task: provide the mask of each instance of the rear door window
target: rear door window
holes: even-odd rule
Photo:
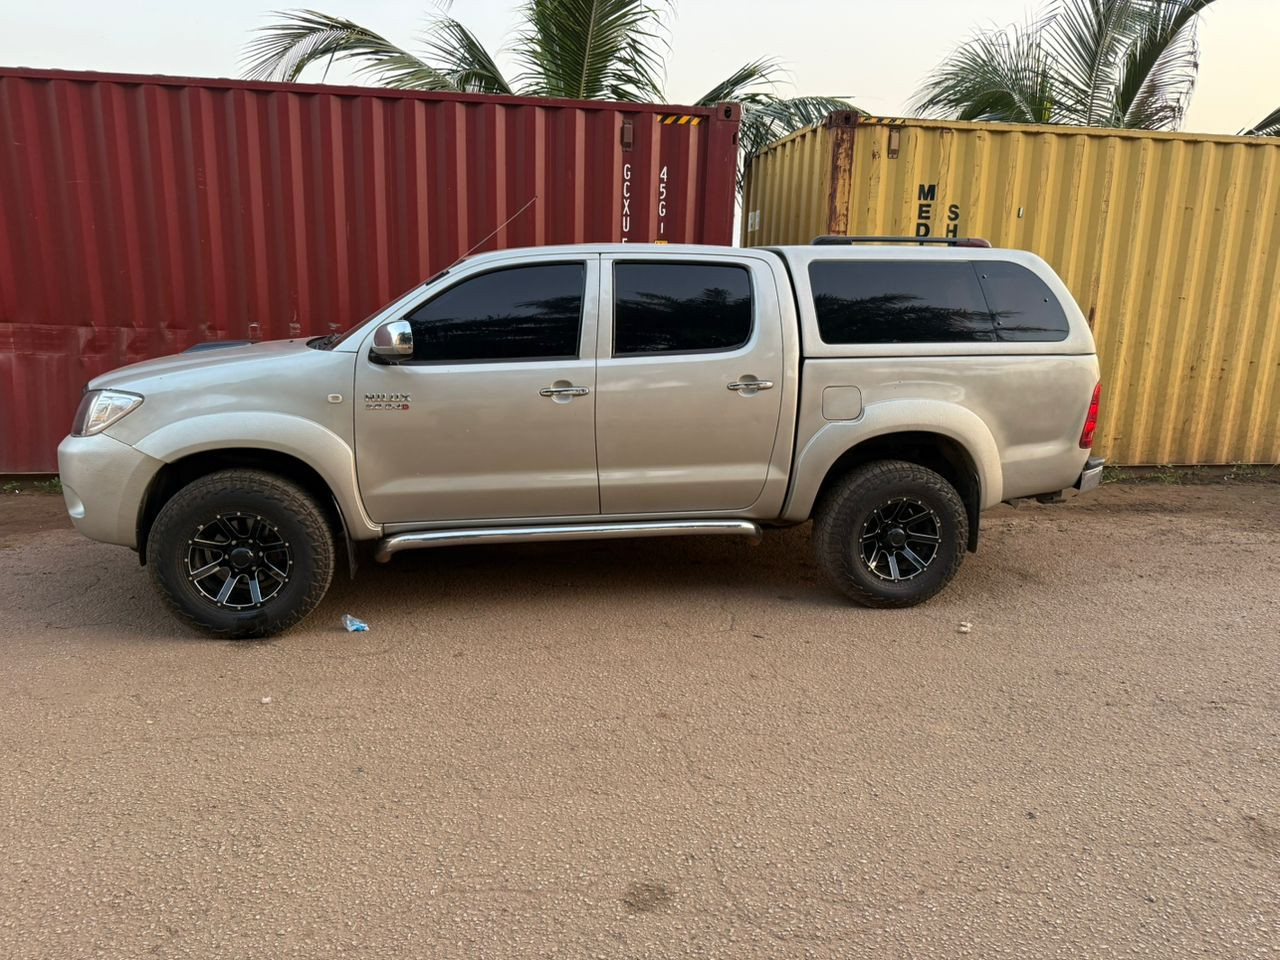
[[[614,357],[660,353],[693,353],[729,351],[742,346],[751,338],[753,314],[750,272],[742,266],[705,263],[617,262],[614,268]]]
[[[972,265],[966,261],[829,260],[810,263],[809,274],[821,339],[828,344],[870,344],[995,341],[995,325]]]
[[[973,263],[989,306],[993,314],[997,338],[1002,341],[1060,341],[1067,338],[1069,331],[1068,319],[1058,298],[1039,276],[1020,264],[1003,261],[979,261]]]

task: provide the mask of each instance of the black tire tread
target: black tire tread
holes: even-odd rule
[[[964,505],[954,487],[941,475],[919,464],[898,460],[878,460],[855,468],[833,485],[815,509],[813,541],[817,562],[834,586],[857,604],[873,608],[903,608],[925,602],[943,589],[950,581],[962,562],[968,537],[968,519]],[[951,556],[939,556],[934,562],[942,561],[946,567],[945,575],[930,589],[908,597],[885,596],[866,589],[852,575],[853,554],[849,547],[853,512],[885,486],[905,481],[923,485],[950,506],[958,531],[953,539]]]
[[[328,590],[336,563],[334,533],[324,512],[302,488],[281,476],[262,470],[237,468],[218,471],[195,480],[175,493],[161,510],[150,530],[148,541],[149,568],[152,580],[171,613],[184,623],[211,636],[235,639],[254,639],[279,633],[300,621],[318,605]],[[174,532],[172,528],[182,509],[207,504],[212,510],[229,496],[243,495],[246,488],[279,504],[282,510],[291,513],[303,526],[312,542],[312,556],[316,571],[300,601],[292,608],[252,626],[222,626],[202,619],[186,607],[163,579],[160,559],[166,555],[162,545]]]

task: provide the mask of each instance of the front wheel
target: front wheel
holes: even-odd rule
[[[965,507],[953,486],[939,474],[920,465],[903,461],[876,461],[853,470],[828,492],[816,511],[813,539],[818,563],[835,586],[860,605],[872,607],[905,607],[922,603],[938,593],[952,579],[961,564],[968,537],[968,520]]]
[[[335,560],[334,538],[323,511],[305,491],[283,478],[261,471],[236,469],[209,474],[180,489],[161,509],[149,533],[147,548],[152,578],[171,610],[184,621],[211,635],[233,638],[259,638],[278,633],[304,618],[321,601],[331,581]]]

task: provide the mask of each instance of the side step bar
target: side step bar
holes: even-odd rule
[[[730,535],[745,536],[757,543],[762,539],[762,531],[758,523],[742,520],[677,520],[673,521],[634,521],[610,523],[561,524],[537,526],[459,528],[401,533],[385,538],[378,542],[375,553],[376,561],[385,563],[396,553],[406,550],[484,543],[505,543],[698,535]]]

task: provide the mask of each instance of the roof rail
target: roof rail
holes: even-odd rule
[[[857,236],[826,235],[817,237],[812,241],[812,245],[849,245],[863,243],[897,243],[924,244],[939,244],[957,247],[991,248],[991,243],[983,238],[892,236],[879,236],[873,235]]]

